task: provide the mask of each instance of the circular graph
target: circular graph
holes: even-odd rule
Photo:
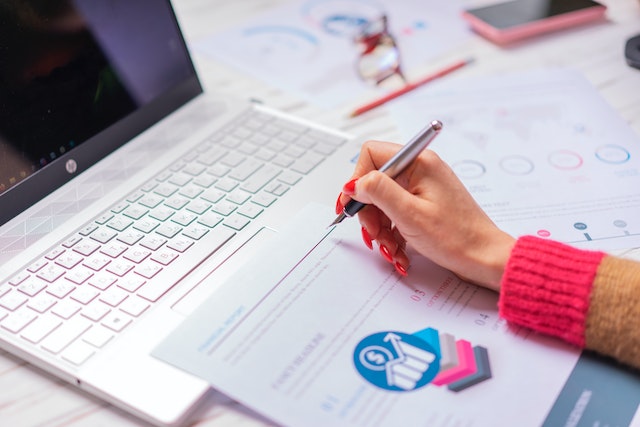
[[[473,178],[478,178],[486,173],[486,169],[483,164],[476,161],[468,160],[463,160],[465,161],[458,162],[452,165],[452,168],[458,177],[470,179]]]
[[[521,156],[511,156],[503,158],[500,162],[500,165],[503,170],[508,173],[514,175],[525,175],[529,174],[534,170],[534,166],[533,162],[529,159],[525,157]]]
[[[548,160],[551,165],[556,168],[564,170],[573,170],[577,169],[581,167],[583,163],[582,157],[578,154],[574,152],[566,150],[560,150],[552,153],[548,156]]]
[[[256,58],[256,61],[268,66],[269,65],[280,67],[284,64],[295,62],[305,62],[313,59],[317,56],[318,50],[318,39],[312,34],[294,27],[282,26],[260,26],[248,28],[242,33],[246,40],[244,44],[248,54]]]
[[[624,148],[620,146],[616,145],[604,145],[596,149],[595,155],[597,159],[603,162],[611,164],[619,164],[626,163],[631,157],[629,152]]]
[[[301,9],[303,18],[317,28],[321,29],[327,33],[335,36],[351,38],[356,35],[365,24],[384,15],[385,11],[382,5],[372,1],[362,0],[313,0],[304,4]]]

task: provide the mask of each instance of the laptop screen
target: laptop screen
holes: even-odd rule
[[[5,0],[0,3],[0,147],[0,224],[4,223],[96,162],[198,94],[202,92],[169,0]]]

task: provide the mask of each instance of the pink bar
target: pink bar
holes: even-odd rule
[[[459,364],[447,370],[439,372],[432,382],[435,386],[445,385],[459,380],[469,375],[476,373],[477,369],[473,350],[470,342],[461,339],[456,342],[456,347],[458,355]]]

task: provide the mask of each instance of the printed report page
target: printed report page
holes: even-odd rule
[[[392,266],[363,244],[357,219],[348,219],[334,228],[326,228],[335,216],[328,207],[311,205],[304,209],[272,243],[206,302],[153,353],[158,357],[207,380],[217,389],[283,425],[327,426],[416,425],[433,426],[538,425],[556,425],[593,414],[595,421],[627,424],[637,409],[640,386],[638,378],[623,371],[619,376],[629,383],[623,394],[593,392],[591,370],[608,364],[593,359],[581,364],[580,351],[558,340],[540,336],[525,329],[512,327],[498,317],[496,293],[470,284],[414,253],[408,277],[400,277]],[[633,392],[624,405],[617,401]],[[593,377],[600,388],[602,377]],[[611,408],[611,414],[602,412],[601,408]]]

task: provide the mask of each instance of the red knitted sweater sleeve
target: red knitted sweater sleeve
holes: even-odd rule
[[[604,255],[603,252],[582,250],[561,243],[532,236],[525,236],[518,239],[513,249],[502,278],[499,305],[500,315],[510,322],[533,329],[538,332],[558,337],[568,342],[581,347],[585,347],[585,323],[589,306],[590,295],[597,269]]]

